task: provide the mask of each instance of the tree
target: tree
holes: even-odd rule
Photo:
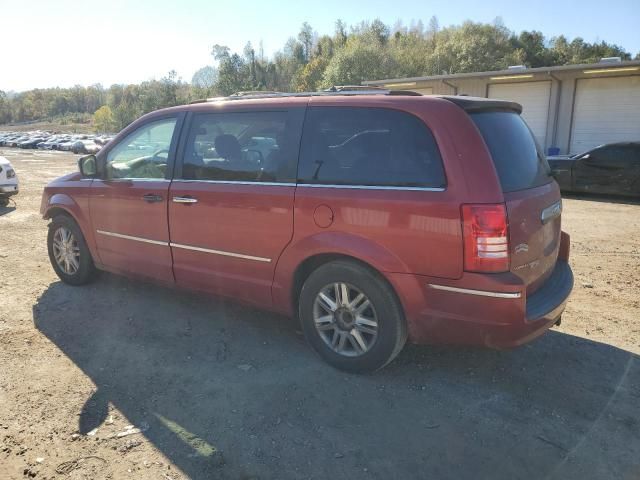
[[[379,48],[375,45],[356,40],[348,43],[344,48],[340,50],[332,57],[325,70],[321,86],[327,88],[336,85],[355,85],[359,84],[364,80],[374,78],[389,78],[393,71],[392,65],[393,61],[385,50]]]
[[[296,76],[294,88],[295,91],[304,92],[316,91],[321,87],[324,73],[329,62],[328,57],[316,56],[310,62],[305,65],[300,73]]]
[[[207,89],[212,88],[215,84],[217,80],[218,76],[218,72],[214,67],[210,66],[206,66],[201,68],[195,72],[192,78],[192,85],[198,88]]]
[[[461,73],[504,69],[508,66],[509,61],[506,57],[513,52],[510,33],[504,26],[476,23],[468,21],[461,26],[445,28],[439,32],[428,67],[432,73]]]
[[[350,26],[338,19],[331,35],[318,35],[307,22],[272,56],[266,56],[261,43],[257,53],[249,41],[241,52],[232,52],[228,46],[216,44],[211,49],[214,65],[201,68],[194,74],[190,84],[182,81],[173,70],[159,80],[150,80],[134,85],[113,85],[106,89],[99,85],[83,87],[35,89],[18,93],[0,94],[0,123],[48,119],[67,121],[88,121],[106,105],[111,113],[112,129],[122,128],[142,114],[157,109],[185,103],[197,98],[228,94],[245,90],[310,91],[340,84],[358,84],[363,80],[381,78],[397,78],[452,73],[497,70],[520,64],[536,67],[596,62],[603,57],[618,56],[627,61],[633,56],[620,46],[602,41],[590,43],[579,37],[571,38],[560,36],[548,39],[539,31],[511,32],[499,17],[491,23],[464,22],[460,25],[441,28],[435,15],[424,25],[420,18],[407,26],[398,20],[392,27],[377,19]],[[102,111],[98,116],[96,124],[102,124],[109,116]]]
[[[372,38],[376,42],[381,45],[385,44],[389,38],[390,34],[390,30],[388,26],[383,23],[380,19],[376,18],[371,24],[368,29],[368,33]],[[422,33],[423,27],[421,21],[419,29],[421,35]]]
[[[301,43],[303,47],[303,51],[304,59],[305,63],[309,61],[311,57],[311,51],[313,44],[313,37],[314,35],[313,30],[309,23],[305,21],[302,25],[300,32],[298,34],[298,39]]]
[[[426,33],[427,37],[428,38],[432,39],[436,36],[440,29],[439,22],[436,16],[432,16],[429,21],[429,25]]]
[[[9,101],[5,92],[0,90],[0,124],[7,123],[11,121],[12,114],[10,101]]]
[[[522,31],[518,37],[512,37],[511,43],[515,49],[522,49],[524,56],[524,62],[527,66],[535,68],[548,65],[552,60],[549,50],[546,48],[544,35],[538,31]]]
[[[93,123],[95,131],[104,133],[108,132],[112,132],[115,128],[115,123],[112,111],[107,105],[104,105],[97,110],[96,110],[93,116]]]
[[[341,47],[345,45],[347,40],[347,29],[346,25],[344,21],[339,18],[335,23],[335,31],[334,36],[335,42],[338,47]]]

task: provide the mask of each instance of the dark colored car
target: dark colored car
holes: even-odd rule
[[[559,321],[574,282],[568,262],[570,237],[561,231],[561,192],[522,117],[520,104],[468,97],[409,96],[396,93],[326,92],[311,94],[253,96],[176,107],[147,114],[126,128],[98,154],[81,158],[79,171],[53,181],[44,189],[41,211],[49,223],[48,248],[53,268],[63,281],[76,286],[92,280],[96,268],[221,295],[299,318],[306,338],[323,359],[337,368],[359,372],[380,369],[396,356],[406,341],[511,347],[533,340]]]
[[[564,158],[549,158],[548,162],[557,181],[562,191],[573,192],[603,194],[631,196],[640,197],[640,142],[627,142],[603,145],[584,153]]]
[[[25,149],[35,149],[39,143],[46,141],[46,138],[42,137],[31,137],[21,142],[16,145],[20,148]]]

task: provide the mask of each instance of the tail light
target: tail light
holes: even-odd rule
[[[509,270],[509,255],[508,226],[506,209],[504,204],[464,204],[462,208],[463,234],[464,244],[464,270],[472,272],[503,272]]]

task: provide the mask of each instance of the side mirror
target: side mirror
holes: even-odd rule
[[[78,166],[81,173],[83,177],[95,177],[97,174],[97,159],[95,155],[91,154],[81,157],[78,161]]]

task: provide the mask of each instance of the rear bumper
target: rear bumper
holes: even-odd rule
[[[526,299],[526,316],[527,322],[533,322],[545,319],[556,320],[559,315],[555,315],[559,307],[564,307],[572,290],[574,281],[573,274],[568,262],[562,261],[558,261],[552,274],[542,286],[533,294]]]
[[[435,279],[416,275],[392,274],[391,279],[402,300],[408,321],[410,340],[415,343],[437,343],[486,346],[496,348],[510,348],[526,343],[541,335],[556,323],[564,310],[573,286],[573,274],[567,261],[558,260],[551,276],[534,294],[527,296],[525,286],[518,284],[517,277],[510,274],[495,274],[491,275],[465,274],[462,279],[443,285]]]
[[[5,197],[17,194],[19,191],[18,185],[16,184],[0,184],[0,196],[4,196]]]

